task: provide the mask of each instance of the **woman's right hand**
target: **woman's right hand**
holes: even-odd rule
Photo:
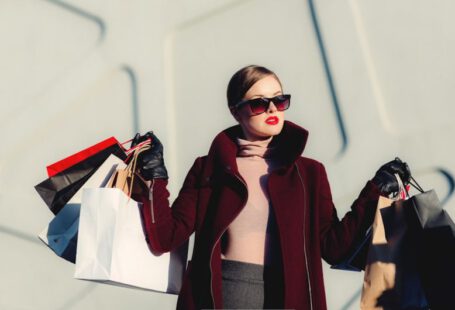
[[[157,137],[153,133],[153,131],[150,131],[145,134],[141,136],[138,132],[132,140],[131,147],[132,147],[148,139],[152,141],[150,149],[143,152],[138,156],[138,164],[140,169],[140,173],[142,177],[146,180],[159,179],[168,179],[167,171],[164,163],[163,150],[163,146]]]

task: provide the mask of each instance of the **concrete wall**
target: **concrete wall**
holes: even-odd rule
[[[177,299],[173,296],[86,282],[72,279],[74,266],[57,257],[35,237],[53,217],[32,187],[46,177],[45,166],[111,135],[125,141],[138,131],[154,130],[165,146],[165,157],[170,175],[170,189],[174,198],[195,157],[206,153],[213,137],[221,130],[235,123],[226,108],[225,90],[230,76],[242,66],[253,63],[267,66],[280,76],[286,92],[293,95],[292,105],[286,117],[310,130],[310,138],[305,154],[325,162],[339,215],[344,215],[361,188],[381,164],[398,156],[408,162],[415,176],[426,189],[435,188],[450,214],[455,218],[455,202],[453,196],[455,164],[453,136],[455,132],[453,96],[454,79],[455,30],[452,14],[455,2],[447,0],[426,1],[420,0],[383,1],[212,0],[109,0],[0,0],[0,35],[2,46],[0,57],[0,202],[0,309],[173,309]],[[330,270],[324,265],[329,310],[358,309],[362,274]]]

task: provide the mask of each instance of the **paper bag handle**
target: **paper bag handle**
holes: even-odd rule
[[[136,175],[135,173],[137,165],[137,162],[139,154],[151,148],[151,138],[134,147],[134,149],[130,155],[133,157],[126,167],[120,170],[127,171],[127,176],[131,177],[130,185],[128,191],[128,197],[131,198],[132,191],[134,182]],[[117,184],[117,178],[118,172],[115,172],[111,177],[108,183],[107,187],[118,187],[114,184]],[[123,183],[120,188],[122,189],[126,186],[127,178],[125,178]],[[136,176],[139,177],[141,176]]]

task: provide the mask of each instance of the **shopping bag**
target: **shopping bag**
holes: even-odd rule
[[[76,257],[77,239],[79,219],[80,207],[83,188],[91,188],[104,187],[117,169],[126,167],[122,160],[115,155],[111,154],[88,180],[84,184],[68,202],[43,231],[39,234],[39,238],[55,252],[59,256],[69,261],[74,263]]]
[[[368,250],[360,305],[361,309],[427,309],[428,305],[418,273],[415,257],[416,253],[416,240],[408,226],[402,199],[395,200],[380,196],[372,228],[372,238]],[[404,188],[400,180],[400,189]]]
[[[109,138],[89,147],[70,156],[48,166],[47,167],[48,176],[51,177],[82,161],[89,157],[94,155],[107,148],[111,146],[119,143],[116,138],[112,137]]]
[[[54,214],[57,214],[70,199],[96,171],[99,166],[112,154],[113,154],[123,160],[126,158],[125,152],[120,145],[115,144],[89,157],[61,172],[47,179],[35,186],[38,193]]]
[[[130,197],[120,188],[92,188],[83,190],[79,227],[78,246],[76,257],[76,263],[75,278],[96,281],[115,285],[135,287],[160,292],[178,294],[181,287],[186,261],[188,247],[187,243],[176,250],[169,253],[155,255],[149,250],[143,228],[140,209],[143,205]],[[136,156],[127,167],[133,177]],[[131,193],[137,178],[133,178],[127,190],[127,194]]]
[[[76,258],[75,278],[80,279],[99,281],[120,286],[131,286],[161,292],[177,294],[181,287],[187,252],[187,244],[176,251],[156,256],[150,251],[146,242],[140,214],[140,204],[127,196],[124,192],[116,188],[84,188],[80,216],[78,242]]]
[[[140,174],[136,172],[135,162],[136,162],[133,158],[130,162],[127,167],[119,167],[111,176],[106,186],[112,188],[117,188],[123,191],[127,195],[137,201],[141,201],[141,197],[148,197],[149,193],[149,189],[145,181]]]
[[[78,204],[70,205],[72,204],[67,204],[38,236],[55,254],[73,263],[75,262],[77,242],[77,237],[80,205]]]
[[[343,261],[335,265],[331,265],[331,269],[360,272],[365,269],[369,246],[371,243],[373,230],[371,225],[364,235],[360,236],[354,243],[347,256]],[[398,196],[402,199],[406,198],[406,191],[401,191]],[[406,185],[404,189],[409,190],[409,185]]]
[[[425,192],[418,186],[421,193],[414,196],[404,202],[410,224],[415,230],[415,237],[418,251],[415,257],[418,267],[419,274],[421,278],[426,296],[431,309],[455,309],[455,288],[454,284],[455,276],[455,225],[449,215],[442,207],[435,191],[431,190]]]

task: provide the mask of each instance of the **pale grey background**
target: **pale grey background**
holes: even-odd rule
[[[426,189],[435,188],[451,215],[455,216],[455,203],[452,195],[455,166],[453,136],[455,132],[453,99],[455,42],[453,14],[455,2],[447,0],[306,1],[300,0],[128,0],[0,0],[0,35],[2,46],[0,56],[0,127],[2,146],[0,153],[0,309],[173,309],[177,299],[173,296],[97,284],[72,279],[75,266],[57,257],[35,237],[53,217],[32,187],[46,177],[45,166],[112,135],[126,141],[137,131],[154,130],[164,143],[166,161],[170,176],[170,190],[174,198],[195,157],[206,153],[213,137],[221,130],[235,123],[226,108],[225,89],[230,76],[241,67],[252,63],[267,66],[279,75],[287,92],[293,95],[292,105],[285,117],[309,129],[310,135],[305,154],[326,164],[338,213],[343,216],[364,184],[381,164],[399,155],[410,164],[415,176]],[[362,274],[329,270],[325,264],[326,291],[329,309],[358,309]]]

